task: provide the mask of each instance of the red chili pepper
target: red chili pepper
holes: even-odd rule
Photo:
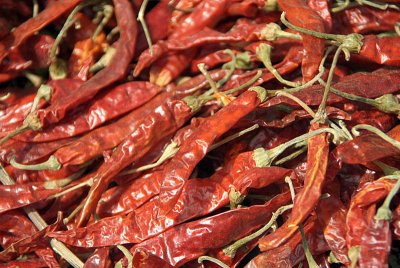
[[[283,226],[273,233],[261,239],[259,246],[262,251],[266,251],[277,247],[281,245],[297,231],[299,226],[313,210],[317,204],[322,194],[322,189],[325,179],[328,164],[329,146],[328,136],[327,133],[323,133],[313,137],[308,140],[308,146],[307,163],[308,167],[304,183],[304,188],[296,196],[290,218],[285,222]],[[311,130],[318,129],[319,125],[315,124],[311,126]]]
[[[285,0],[287,1],[278,0],[279,5],[287,14],[288,19],[296,25],[300,27],[305,28],[319,32],[325,32],[325,27],[323,19],[314,11],[303,1],[299,0]],[[304,56],[302,66],[303,79],[307,81],[311,80],[318,72],[318,68],[323,56],[324,52],[325,45],[324,40],[308,35],[302,34],[304,50]]]
[[[0,43],[0,62],[11,52],[20,45],[28,38],[56,19],[61,15],[72,8],[78,4],[82,0],[62,0],[51,5],[46,8],[35,17],[28,20],[19,26],[13,31],[6,36]]]
[[[392,66],[400,66],[400,57],[398,52],[400,51],[400,37],[396,36],[390,37],[378,37],[374,35],[368,35],[363,38],[363,45],[359,54],[354,55],[354,60],[358,60],[376,63],[378,64]]]
[[[198,131],[187,139],[173,159],[165,166],[163,176],[164,180],[160,192],[160,210],[159,215],[162,216],[172,210],[181,192],[183,184],[189,177],[198,162],[202,159],[213,142],[226,132],[244,116],[252,111],[264,100],[265,96],[263,91],[259,91],[250,90],[245,92],[227,106],[222,109],[213,116],[210,117],[201,124]]]
[[[133,57],[136,43],[137,27],[137,23],[130,4],[127,0],[114,0],[115,13],[117,18],[121,34],[118,43],[115,54],[112,59],[109,65],[94,76],[80,87],[78,91],[65,97],[61,100],[58,99],[45,109],[36,111],[36,114],[40,120],[42,127],[44,127],[52,123],[56,123],[65,117],[67,112],[91,99],[94,95],[104,88],[119,80],[125,76],[128,66]]]
[[[250,261],[246,266],[250,268],[261,267],[294,267],[305,259],[304,250],[302,244],[302,240],[300,232],[296,232],[286,243],[276,248],[260,254]],[[320,225],[315,217],[311,217],[306,222],[303,227],[308,246],[312,254],[318,254],[326,252],[329,248],[323,238],[321,225]]]
[[[41,142],[55,140],[79,135],[87,132],[121,115],[131,111],[143,105],[150,100],[156,95],[161,92],[161,88],[147,82],[137,81],[133,81],[115,87],[95,97],[93,100],[86,104],[84,109],[67,118],[58,124],[47,128],[40,132],[31,132],[17,137],[15,139],[32,142]]]
[[[264,205],[260,205],[237,209],[213,216],[183,224],[175,228],[170,229],[163,233],[134,246],[130,250],[133,255],[133,260],[140,259],[146,264],[146,260],[142,257],[143,253],[157,256],[175,267],[180,266],[189,261],[207,253],[210,249],[220,248],[242,237],[267,222],[275,210],[288,203],[290,199],[289,195],[285,194],[276,197]],[[225,231],[230,229],[230,233]],[[193,248],[194,242],[196,246]]]
[[[333,13],[332,16],[334,22],[332,31],[335,33],[342,34],[358,33],[362,34],[374,32],[380,32],[393,30],[394,26],[398,21],[398,18],[400,14],[398,10],[390,9],[382,10],[365,6],[358,6],[343,10],[342,12],[337,13]]]
[[[112,267],[112,262],[109,257],[110,251],[110,249],[108,248],[97,248],[91,256],[87,259],[85,263],[84,268],[89,268],[104,267],[104,268],[108,267]]]

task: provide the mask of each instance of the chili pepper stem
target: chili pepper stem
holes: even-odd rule
[[[151,57],[153,54],[153,49],[151,36],[145,20],[144,15],[146,8],[148,4],[149,0],[144,0],[141,5],[138,13],[137,20],[141,23],[143,30],[145,34],[146,40],[148,44]]]
[[[241,239],[235,242],[229,246],[224,248],[223,250],[224,254],[232,258],[234,258],[238,249],[247,243],[256,238],[260,236],[268,230],[275,223],[279,216],[285,212],[293,207],[292,203],[291,205],[288,205],[280,207],[279,209],[272,213],[272,216],[270,220],[267,224],[257,231],[252,234]]]
[[[285,17],[285,12],[282,12],[281,17],[281,22],[286,26],[291,29],[299,32],[305,34],[313,36],[318,38],[330,40],[334,41],[333,44],[341,46],[344,51],[347,61],[351,52],[359,53],[363,45],[362,41],[364,36],[355,33],[347,35],[339,35],[323,33],[318,32],[296,26],[287,21]]]
[[[284,91],[277,91],[276,94],[278,96],[284,96],[294,101],[300,105],[304,110],[314,118],[316,115],[312,109],[305,103],[301,100],[293,95]]]
[[[133,256],[127,248],[121,245],[117,245],[117,247],[124,255],[127,258],[128,262],[128,266],[126,267],[131,268],[133,267]]]
[[[292,180],[291,179],[289,176],[286,176],[285,179],[285,183],[287,183],[289,187],[290,192],[292,200],[293,204],[294,202],[295,196],[295,192]]]
[[[224,139],[214,144],[210,147],[209,151],[211,151],[221,146],[222,145],[227,143],[233,140],[250,132],[260,127],[258,126],[260,125],[256,124],[248,128],[231,135]]]
[[[50,245],[53,250],[63,258],[72,266],[75,268],[83,268],[84,264],[70,249],[61,242],[55,239],[56,238],[52,238],[48,241],[50,241]],[[33,223],[39,231],[45,229],[48,225],[36,210],[31,207],[23,207],[24,210],[28,217]],[[1,164],[0,165],[0,181],[5,185],[13,185],[15,184],[14,180],[10,177]]]
[[[299,34],[295,34],[283,31],[279,25],[275,23],[268,23],[265,28],[262,29],[260,34],[262,39],[269,41],[275,41],[279,38],[291,38],[297,40],[302,40],[302,38]]]
[[[201,73],[204,75],[208,82],[210,86],[213,93],[214,93],[218,92],[218,88],[216,83],[215,82],[211,77],[207,70],[206,65],[203,63],[201,63],[197,65],[197,66]]]
[[[39,11],[39,4],[37,0],[33,0],[33,4],[32,17],[36,17],[38,15]]]
[[[47,198],[50,199],[57,198],[75,190],[83,187],[87,186],[91,187],[92,186],[94,182],[93,178],[90,178],[90,179],[75,185],[59,193],[53,195]]]
[[[305,254],[308,265],[311,268],[319,268],[319,266],[314,259],[312,255],[308,246],[307,242],[302,225],[300,223],[299,228],[301,234],[302,240],[302,244]]]
[[[68,217],[63,219],[63,222],[66,226],[78,213],[79,212],[80,212],[84,206],[84,204],[82,201],[71,213]]]
[[[281,165],[287,162],[288,161],[295,159],[297,157],[307,151],[307,145],[304,145],[302,148],[296,151],[289,155],[282,158],[275,162],[276,165]]]
[[[367,0],[357,0],[355,1],[361,5],[372,6],[370,7],[376,8],[381,10],[385,10],[389,8],[397,10],[399,10],[399,7],[395,5],[387,4],[381,4],[377,3]]]
[[[356,268],[359,256],[360,250],[360,246],[352,246],[348,251],[348,256],[351,262],[350,268]]]
[[[10,161],[10,165],[11,165],[16,168],[24,170],[59,170],[62,166],[59,162],[56,157],[52,155],[53,156],[50,156],[48,160],[42,163],[38,164],[27,165],[21,164],[16,162],[15,157],[15,155]]]
[[[272,46],[262,43],[256,49],[256,54],[258,58],[262,61],[264,65],[268,70],[270,72],[271,72],[280,83],[287,85],[291,87],[297,87],[301,85],[301,83],[296,82],[292,82],[284,79],[279,73],[273,66],[271,60],[271,54]]]
[[[171,158],[178,152],[179,148],[178,144],[173,141],[169,144],[168,144],[163,153],[158,160],[154,163],[150,164],[134,169],[127,170],[123,172],[120,173],[120,175],[126,175],[135,173],[140,172],[151,169],[160,165],[167,160]]]
[[[236,209],[243,201],[246,197],[246,195],[242,195],[239,191],[236,191],[234,187],[231,187],[229,191],[230,209]]]
[[[343,50],[342,45],[340,45],[335,53],[329,73],[324,91],[323,97],[320,105],[313,121],[315,122],[322,123],[326,123],[327,119],[326,109],[326,105],[328,98],[331,83],[333,78],[334,70],[337,64],[338,59],[341,51]]]
[[[260,70],[258,70],[256,74],[250,79],[241,85],[235,88],[225,91],[224,90],[224,94],[228,95],[233,94],[246,88],[250,86],[256,82],[261,76],[262,75],[262,71]]]
[[[95,31],[92,36],[92,37],[93,42],[100,33],[111,18],[114,12],[114,9],[112,5],[103,5],[102,8],[103,18],[97,27]]]
[[[229,49],[225,49],[224,52],[225,53],[231,56],[231,61],[225,64],[224,64],[222,68],[228,68],[228,71],[226,75],[216,83],[217,88],[219,88],[223,86],[230,78],[233,74],[236,68],[237,60],[237,58],[233,51]]]
[[[367,130],[377,135],[386,141],[390,143],[397,148],[400,149],[400,142],[390,137],[386,134],[377,128],[370,125],[364,124],[360,124],[355,126],[354,126],[351,131],[352,132],[354,136],[359,136],[360,134],[359,130],[362,129]]]
[[[270,166],[277,156],[278,156],[282,153],[288,148],[298,143],[306,140],[312,137],[320,134],[326,132],[330,133],[334,135],[334,140],[339,140],[340,136],[336,130],[329,128],[321,128],[316,130],[309,132],[297,137],[270,150],[266,150],[262,148],[255,149],[253,154],[253,158],[256,163],[256,167],[265,167]]]
[[[200,264],[205,261],[209,261],[214,263],[223,268],[228,268],[230,267],[218,259],[208,256],[202,256],[198,258],[198,263],[200,263]]]
[[[384,220],[389,221],[392,219],[392,213],[390,209],[390,204],[394,196],[396,195],[400,188],[400,176],[399,171],[396,171],[397,182],[396,183],[389,193],[385,199],[384,203],[382,205],[377,211],[375,218],[376,221],[380,220]]]

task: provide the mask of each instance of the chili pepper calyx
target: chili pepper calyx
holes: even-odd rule
[[[261,101],[262,102],[264,102],[267,98],[267,92],[263,87],[255,86],[257,87],[252,87],[248,90],[251,91],[255,91],[257,93],[258,97]]]
[[[48,160],[42,163],[38,164],[27,165],[21,164],[16,162],[15,157],[15,155],[10,161],[10,165],[11,165],[16,168],[24,170],[59,170],[62,166],[54,155],[51,155]]]
[[[256,165],[256,167],[265,167],[269,166],[272,162],[272,160],[269,156],[268,158],[268,150],[266,150],[262,148],[258,148],[253,151],[253,160],[255,161]]]
[[[234,209],[238,207],[243,201],[245,199],[246,195],[243,195],[233,187],[231,187],[229,191],[230,209]]]
[[[355,53],[359,53],[361,49],[363,44],[362,42],[364,37],[360,34],[353,33],[353,34],[346,35],[341,38],[339,38],[343,50]],[[345,54],[347,62],[349,59],[349,55]]]
[[[357,265],[358,260],[360,251],[360,246],[352,246],[348,251],[348,256],[351,262],[350,268],[355,268]]]
[[[187,96],[182,100],[191,108],[192,112],[192,113],[196,113],[201,107],[203,103],[203,102],[200,98],[193,96]]]
[[[376,107],[380,110],[386,113],[389,113],[400,114],[400,105],[398,100],[397,97],[392,94],[385,94],[380,97],[376,98],[375,101],[377,102]]]
[[[42,129],[42,125],[39,118],[36,114],[32,113],[31,113],[24,119],[23,124],[23,125],[27,126],[30,129],[37,131]]]
[[[260,34],[262,39],[269,41],[275,41],[279,38],[284,38],[282,37],[297,39],[297,40],[301,40],[302,39],[300,35],[296,34],[290,33],[283,31],[279,25],[275,23],[269,23],[261,30]]]
[[[50,76],[53,80],[58,80],[66,78],[68,71],[67,63],[63,60],[58,58],[56,58],[52,63],[49,68],[49,72]]]

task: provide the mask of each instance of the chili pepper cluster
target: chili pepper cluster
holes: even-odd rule
[[[400,102],[400,1],[264,0],[132,0],[0,0],[0,199],[0,267],[362,267],[400,267]]]

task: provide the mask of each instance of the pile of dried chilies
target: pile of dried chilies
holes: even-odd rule
[[[0,0],[0,199],[0,267],[352,267],[400,267],[400,101],[400,1],[332,0],[47,0]]]

